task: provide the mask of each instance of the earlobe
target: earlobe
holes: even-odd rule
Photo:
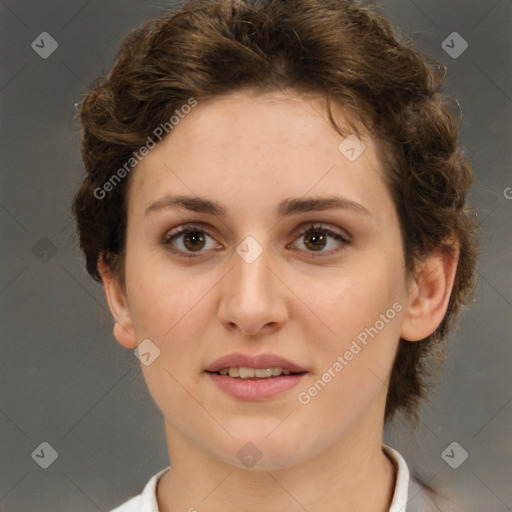
[[[402,324],[401,337],[409,341],[419,341],[431,335],[441,323],[447,310],[452,289],[455,278],[459,254],[458,246],[454,240],[450,239],[450,241],[438,247],[417,265],[417,272],[411,284]]]
[[[127,302],[125,293],[118,279],[114,274],[109,265],[102,260],[98,264],[98,269],[102,278],[104,288],[108,304],[115,321],[113,332],[116,339],[121,345],[127,348],[137,348],[137,342],[130,313]]]

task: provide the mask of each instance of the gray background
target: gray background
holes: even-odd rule
[[[143,19],[164,10],[169,2],[128,0],[36,2],[32,0],[4,0],[0,2],[1,73],[0,80],[1,144],[0,209],[1,242],[0,295],[2,314],[0,369],[0,510],[6,512],[45,511],[107,511],[141,490],[148,478],[168,464],[162,417],[145,387],[137,358],[113,339],[111,318],[100,286],[87,276],[74,236],[74,226],[69,212],[71,197],[82,176],[78,129],[73,120],[76,102],[98,75],[109,69],[114,50],[124,34]],[[458,511],[512,511],[512,441],[510,435],[512,406],[511,353],[512,282],[511,275],[511,224],[512,200],[505,197],[512,184],[510,169],[512,130],[511,46],[512,6],[511,0],[388,0],[380,3],[397,30],[414,37],[417,47],[449,65],[447,92],[457,98],[462,110],[460,139],[473,165],[476,179],[470,202],[478,209],[483,247],[479,270],[478,303],[466,308],[459,327],[451,339],[441,384],[434,390],[430,406],[422,407],[422,425],[415,432],[399,422],[386,428],[386,441],[401,451],[412,469],[433,485],[449,489],[457,496]],[[459,58],[451,58],[440,45],[455,30],[470,44]],[[45,60],[30,45],[44,31],[58,41],[58,49]],[[45,441],[57,451],[59,457],[45,470],[30,455]],[[454,440],[463,448],[455,447],[452,460],[459,460],[464,449],[470,456],[455,470],[440,456]]]

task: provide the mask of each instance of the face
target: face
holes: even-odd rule
[[[236,93],[199,104],[138,165],[130,177],[125,275],[127,305],[122,344],[133,347],[148,338],[161,353],[151,364],[142,367],[149,390],[164,416],[171,438],[179,438],[229,464],[244,468],[239,450],[251,442],[263,456],[259,468],[283,468],[325,452],[337,444],[382,425],[388,380],[401,332],[407,289],[398,216],[384,182],[374,140],[361,133],[364,150],[358,157],[359,145],[337,134],[327,120],[326,102],[276,92],[257,95]],[[293,374],[248,380],[235,377],[238,367],[266,369],[280,367]],[[346,113],[338,106],[335,117],[343,129]],[[208,372],[231,366],[231,377]],[[177,196],[187,196],[190,200],[176,201]]]

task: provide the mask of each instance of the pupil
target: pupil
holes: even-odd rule
[[[316,249],[325,247],[325,238],[324,234],[316,232],[316,233],[309,234],[307,238],[309,240],[313,240],[313,249]],[[319,241],[323,242],[321,246],[316,245]],[[310,244],[306,243],[309,247]]]
[[[204,244],[204,237],[197,232],[193,232],[195,233],[187,233],[184,238],[184,242],[188,249],[190,249],[194,250],[194,245],[198,242],[198,240]],[[188,241],[189,243],[191,240],[192,246],[193,247],[189,247]],[[195,250],[199,248],[196,245]],[[202,245],[200,248],[198,249],[202,248]]]

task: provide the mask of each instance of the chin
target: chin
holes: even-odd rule
[[[240,469],[255,471],[274,471],[287,469],[301,462],[304,458],[304,454],[298,454],[297,451],[269,450],[265,447],[259,449],[254,443],[250,443],[243,444],[241,449],[235,448],[235,457],[231,456],[227,458],[221,457],[226,463]]]
[[[241,469],[266,470],[276,470],[285,469],[298,463],[307,457],[306,452],[308,451],[300,440],[289,433],[284,429],[278,433],[279,427],[273,433],[271,429],[258,429],[251,428],[234,436],[230,441],[225,453],[218,455],[226,462]],[[227,459],[224,457],[228,454]]]

